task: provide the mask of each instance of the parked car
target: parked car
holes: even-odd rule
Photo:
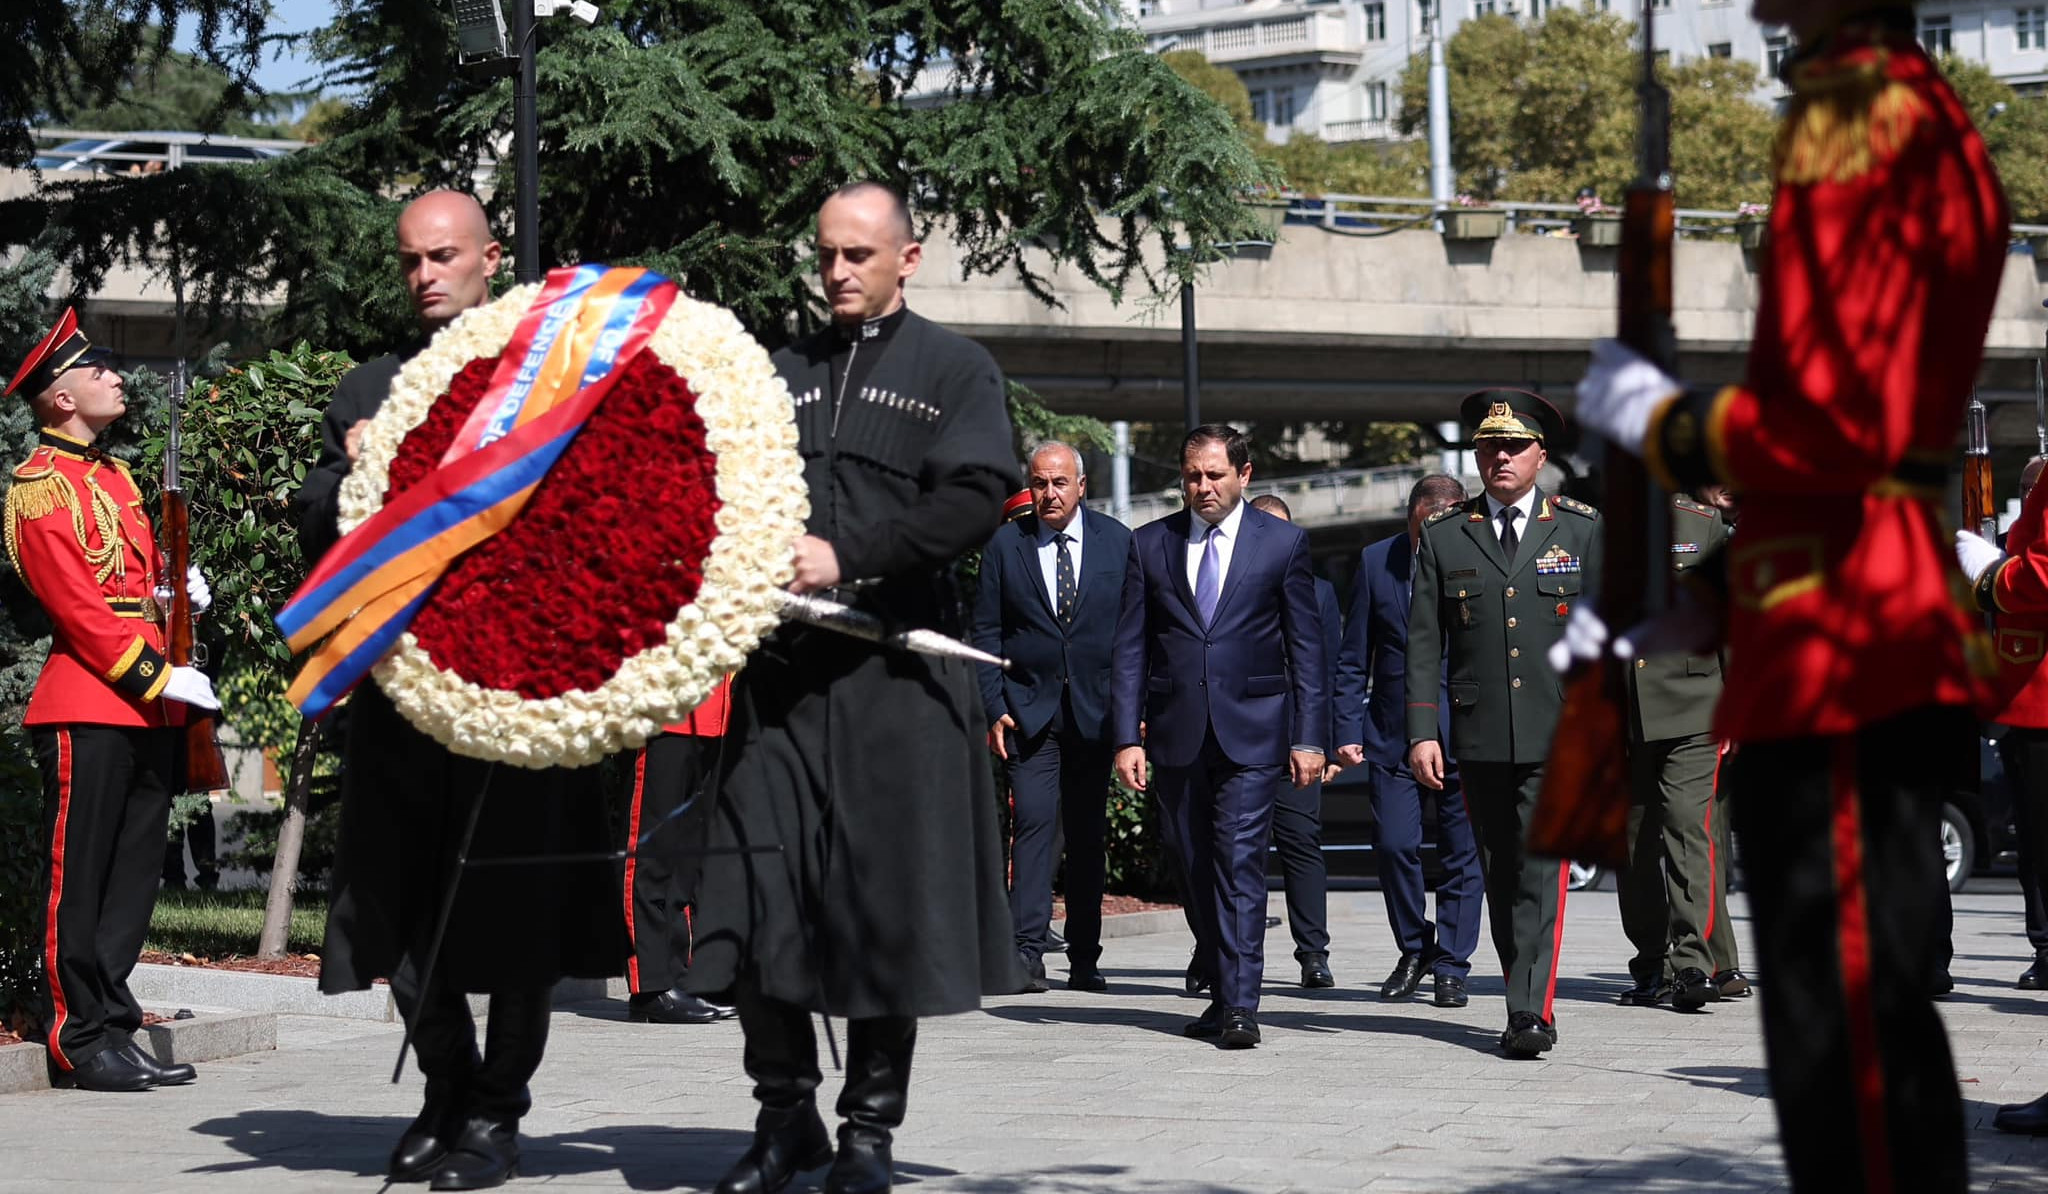
[[[116,138],[70,140],[35,157],[34,165],[45,172],[111,174],[153,172],[169,159],[174,136],[182,139],[182,135],[157,132],[135,132]],[[192,164],[240,164],[282,157],[290,150],[274,146],[206,142],[183,142],[180,146],[182,161]]]

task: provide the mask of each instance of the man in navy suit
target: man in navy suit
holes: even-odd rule
[[[1409,494],[1407,530],[1363,548],[1357,572],[1351,611],[1336,669],[1335,716],[1338,761],[1347,767],[1370,763],[1379,880],[1401,959],[1380,989],[1383,1000],[1406,1000],[1415,994],[1425,970],[1432,974],[1434,1003],[1440,1007],[1466,1007],[1465,983],[1479,935],[1483,881],[1477,845],[1456,772],[1447,767],[1442,790],[1436,796],[1438,856],[1443,868],[1435,926],[1427,919],[1427,894],[1421,860],[1422,801],[1416,780],[1406,765],[1406,652],[1415,548],[1423,523],[1436,513],[1467,500],[1462,483],[1439,473],[1419,480]],[[1447,712],[1450,702],[1440,698],[1438,708]]]
[[[1295,945],[1295,957],[1301,968],[1301,986],[1312,989],[1335,987],[1335,980],[1328,963],[1329,939],[1327,928],[1327,865],[1322,853],[1321,812],[1323,783],[1339,771],[1336,760],[1330,759],[1318,781],[1302,788],[1280,785],[1273,816],[1273,851],[1277,858],[1285,892],[1288,926]],[[1335,669],[1340,652],[1343,630],[1341,607],[1334,585],[1319,575],[1314,580],[1324,661],[1325,690],[1335,692]],[[1283,498],[1267,493],[1252,500],[1253,508],[1291,523],[1291,511]],[[1337,742],[1334,697],[1326,742]]]
[[[1058,830],[1065,829],[1069,988],[1096,991],[1107,988],[1099,967],[1111,751],[1107,712],[1112,640],[1131,532],[1115,519],[1084,508],[1086,481],[1079,452],[1064,443],[1048,443],[1033,453],[1029,473],[1034,512],[1001,527],[982,553],[972,636],[975,646],[1013,661],[1008,674],[988,665],[978,668],[992,750],[1006,761],[1016,811],[1010,901],[1017,949],[1030,977],[1026,990],[1043,991]]]
[[[1197,936],[1194,968],[1215,994],[1210,1007],[1184,1031],[1228,1048],[1252,1048],[1261,1038],[1255,1018],[1263,967],[1266,896],[1264,865],[1277,790],[1284,780],[1301,789],[1318,780],[1324,768],[1328,696],[1307,536],[1298,528],[1250,507],[1241,498],[1251,473],[1248,439],[1231,426],[1206,425],[1189,432],[1182,449],[1182,486],[1187,508],[1133,532],[1115,637],[1111,703],[1116,772],[1126,787],[1155,794],[1167,837],[1181,860]]]

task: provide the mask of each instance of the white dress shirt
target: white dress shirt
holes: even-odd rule
[[[1059,605],[1057,582],[1057,567],[1058,553],[1055,535],[1063,533],[1072,541],[1066,545],[1072,562],[1077,589],[1081,568],[1085,511],[1078,511],[1069,525],[1059,532],[1040,523],[1037,529],[1037,553],[1045,589],[1050,603],[1056,613]]]
[[[1234,548],[1246,503],[1241,498],[1218,524],[1217,546],[1219,595],[1227,578]],[[1210,525],[1199,514],[1191,512],[1190,535],[1186,551],[1186,573],[1191,592],[1198,590],[1201,561],[1206,547],[1206,536]]]
[[[1533,486],[1513,504],[1521,513],[1515,524],[1518,541],[1526,537],[1533,517],[1537,491]],[[1508,507],[1488,494],[1486,500],[1494,532],[1498,540],[1503,532],[1503,524],[1499,514]]]

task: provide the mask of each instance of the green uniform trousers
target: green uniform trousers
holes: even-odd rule
[[[1529,1012],[1552,1024],[1564,908],[1569,875],[1567,862],[1530,856],[1525,847],[1527,831],[1543,781],[1543,764],[1461,762],[1459,767],[1480,850],[1490,929],[1505,975],[1507,1012]]]
[[[1690,967],[1710,974],[1717,968],[1709,937],[1726,935],[1725,880],[1716,876],[1722,860],[1715,791],[1718,744],[1710,734],[1636,743],[1630,749],[1632,801],[1628,819],[1628,864],[1617,880],[1623,929],[1636,951],[1628,967],[1638,982],[1672,977]]]

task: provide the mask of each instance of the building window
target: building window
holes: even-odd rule
[[[1385,3],[1376,3],[1363,4],[1364,35],[1367,42],[1378,42],[1386,39],[1386,14]]]
[[[1385,121],[1389,114],[1389,85],[1383,81],[1369,83],[1366,87],[1367,115],[1372,121]]]
[[[1707,48],[1707,57],[1725,59],[1732,58],[1732,43],[1721,42],[1719,43],[1710,43]]]
[[[2048,7],[2018,8],[2015,13],[2017,48],[2021,50],[2037,50],[2048,48]]]
[[[1473,15],[1477,17],[1494,15],[1496,11],[1496,0],[1474,0],[1473,9]]]
[[[1270,93],[1264,90],[1256,90],[1249,93],[1253,120],[1263,124],[1270,123],[1271,107]]]
[[[1295,118],[1295,94],[1290,88],[1273,91],[1273,115],[1271,124],[1282,127],[1292,126]]]
[[[1785,61],[1791,53],[1790,38],[1783,36],[1774,36],[1766,39],[1765,47],[1766,71],[1769,76],[1776,78],[1780,76]]]
[[[1950,16],[1945,15],[1923,17],[1920,23],[1919,39],[1927,53],[1934,56],[1952,53],[1952,29]]]

